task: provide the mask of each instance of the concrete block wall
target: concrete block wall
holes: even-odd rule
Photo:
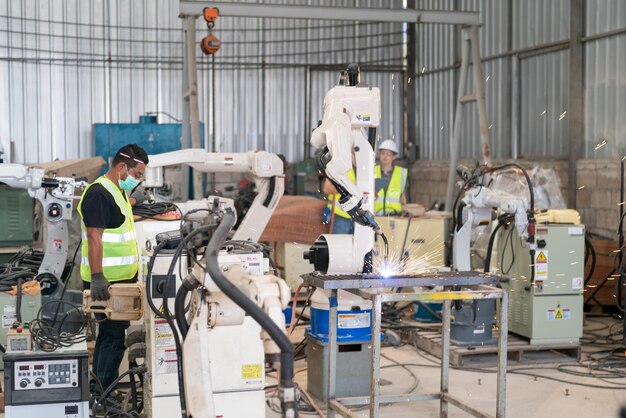
[[[583,222],[591,232],[607,239],[615,239],[619,220],[619,211],[620,195],[619,186],[620,160],[579,160],[577,164],[577,209],[581,214]],[[416,162],[409,167],[410,183],[410,202],[421,203],[428,208],[435,202],[445,203],[445,198],[449,165],[449,160],[425,160]],[[529,169],[537,165],[546,168],[554,168],[559,176],[562,194],[566,203],[568,199],[568,162],[561,160],[524,160],[516,162]],[[463,165],[472,166],[476,163],[472,161],[460,161]],[[505,161],[495,161],[494,165],[500,164]]]

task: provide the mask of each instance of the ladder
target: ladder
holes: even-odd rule
[[[456,176],[456,170],[459,158],[459,150],[462,120],[463,122],[464,105],[475,102],[478,107],[479,128],[482,146],[483,161],[487,166],[491,166],[491,151],[489,138],[485,96],[485,84],[480,57],[478,26],[462,26],[462,54],[457,99],[454,120],[453,132],[450,142],[450,163],[447,187],[445,210],[451,212],[454,198],[454,187]],[[465,93],[467,86],[468,69],[470,61],[470,53],[472,58],[474,82],[474,93]]]

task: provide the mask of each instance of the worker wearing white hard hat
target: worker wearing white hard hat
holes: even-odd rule
[[[402,214],[402,205],[406,204],[406,196],[405,191],[408,178],[408,170],[393,163],[398,156],[399,150],[397,145],[393,140],[389,139],[381,142],[378,148],[379,152],[379,162],[375,167],[375,188],[376,198],[374,207],[376,215],[387,215]]]

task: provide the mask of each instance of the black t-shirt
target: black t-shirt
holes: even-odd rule
[[[116,203],[112,195],[100,184],[93,184],[87,191],[83,199],[81,208],[83,216],[83,221],[86,227],[109,229],[118,228],[124,223],[125,217]],[[126,194],[122,192],[123,196],[127,199]]]

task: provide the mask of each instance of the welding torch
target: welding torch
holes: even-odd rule
[[[359,223],[361,225],[370,227],[374,230],[377,235],[381,236],[384,243],[385,249],[385,254],[384,258],[385,264],[388,260],[389,254],[389,247],[388,240],[381,227],[379,226],[371,212],[368,211],[361,208],[360,204],[348,211],[348,212],[355,222]]]

